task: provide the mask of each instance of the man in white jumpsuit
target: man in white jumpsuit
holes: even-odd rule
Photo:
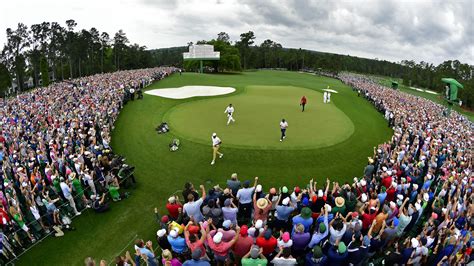
[[[327,94],[326,90],[323,94],[323,102],[326,103],[327,101]]]
[[[211,138],[213,147],[213,158],[211,162],[211,165],[213,165],[215,164],[215,160],[217,156],[218,154],[220,159],[221,158],[222,158],[224,154],[219,152],[219,150],[221,143],[222,143],[220,139],[217,135],[216,133],[213,133]]]
[[[227,125],[229,125],[231,121],[235,123],[235,119],[233,117],[234,108],[232,104],[228,104],[230,105],[226,107],[228,108],[226,108],[224,113],[226,113],[228,118]]]
[[[331,97],[331,93],[329,92],[327,92],[327,103],[330,103]]]

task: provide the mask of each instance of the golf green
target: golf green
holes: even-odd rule
[[[210,146],[210,137],[213,132],[217,133],[223,142],[223,148],[227,147],[269,149],[312,149],[334,145],[347,139],[354,131],[354,126],[351,120],[333,104],[323,104],[323,93],[317,91],[299,87],[289,86],[248,86],[239,93],[224,97],[215,98],[209,97],[205,99],[177,105],[165,114],[165,119],[169,124],[174,134],[180,137]],[[289,124],[286,141],[280,142],[280,135],[279,122],[283,117]],[[237,122],[227,125],[227,117],[224,111],[229,103],[232,103],[235,109],[234,118]],[[303,95],[309,100],[304,112],[302,112],[298,102]],[[333,94],[333,98],[338,96]]]
[[[136,100],[126,104],[115,124],[111,144],[115,153],[125,155],[128,164],[136,167],[137,188],[129,190],[131,196],[125,200],[110,203],[110,211],[100,214],[85,209],[80,216],[73,221],[76,231],[67,232],[62,238],[47,238],[15,261],[14,265],[83,265],[84,258],[90,256],[98,260],[105,259],[112,264],[115,257],[127,250],[133,254],[133,242],[138,238],[152,241],[157,248],[156,233],[158,226],[154,214],[155,206],[162,213],[166,213],[165,202],[170,195],[182,189],[185,182],[192,182],[197,187],[203,183],[207,190],[212,185],[219,184],[224,188],[226,179],[235,171],[241,180],[253,179],[257,175],[266,192],[270,187],[304,185],[313,177],[321,185],[327,177],[341,183],[363,174],[363,169],[367,162],[367,156],[372,156],[374,146],[389,140],[393,133],[380,113],[367,101],[338,80],[319,76],[281,71],[255,71],[236,74],[205,74],[185,73],[172,76],[151,85],[148,89],[174,88],[190,85],[233,87],[237,92],[227,95],[181,99],[169,99],[146,94],[143,100]],[[226,128],[224,110],[230,99],[236,106],[236,124],[229,126],[230,130],[241,130],[249,121],[243,117],[247,108],[250,115],[255,115],[261,110],[258,106],[250,109],[238,101],[239,97],[249,97],[256,93],[265,93],[266,89],[277,90],[284,87],[288,88],[281,91],[294,91],[295,95],[288,99],[287,113],[275,112],[275,118],[270,117],[268,141],[275,141],[279,144],[286,145],[288,149],[260,148],[256,145],[240,148],[228,146],[232,140],[217,126]],[[195,136],[182,137],[183,130],[174,128],[174,123],[169,133],[157,134],[154,128],[183,107],[199,107],[201,101],[203,105],[217,104],[211,108],[215,119],[208,119],[217,127],[204,133],[201,141]],[[344,114],[331,119],[349,118],[353,129],[339,129],[332,134],[339,134],[339,142],[329,146],[307,149],[297,149],[290,147],[293,141],[299,141],[296,137],[299,124],[319,128],[308,133],[306,137],[317,136],[326,124],[319,121],[316,126],[308,117],[327,116],[332,112]],[[222,136],[224,143],[222,150],[225,154],[224,158],[218,160],[214,166],[210,165],[212,155],[209,142],[209,134],[215,129]],[[279,142],[278,120],[284,115],[289,120],[288,137],[283,144]],[[331,98],[331,104],[324,107],[320,96],[327,86],[337,91]],[[299,98],[304,94],[308,99],[308,113],[300,114],[299,109]],[[169,152],[169,145],[173,138],[180,138],[181,144],[178,152]],[[250,131],[259,131],[264,120],[246,129]],[[253,92],[248,87],[261,86]],[[196,110],[193,117],[200,115]],[[273,109],[266,115],[271,116]],[[192,137],[199,140],[188,140]],[[264,104],[264,100],[256,104]],[[293,117],[289,112],[295,112]]]

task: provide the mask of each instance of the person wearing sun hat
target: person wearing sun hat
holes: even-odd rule
[[[309,251],[305,257],[305,265],[308,266],[316,266],[327,265],[328,261],[328,259],[326,255],[323,252],[320,245],[315,245],[310,252]]]
[[[300,214],[292,218],[292,223],[293,225],[300,224],[304,225],[305,229],[305,232],[309,232],[309,230],[312,224],[313,224],[312,211],[308,207],[304,207],[303,209],[302,207]],[[294,232],[294,226],[293,228],[292,235]]]
[[[339,213],[340,213],[344,216],[346,214],[345,199],[342,197],[340,196],[335,198],[335,207],[333,207],[331,212],[334,214]]]
[[[265,223],[267,222],[269,211],[270,211],[272,207],[272,203],[268,199],[268,197],[264,198],[261,198],[257,199],[257,193],[254,193],[253,200],[254,206],[254,215],[253,217],[254,221],[261,220]]]
[[[346,265],[346,260],[348,256],[347,248],[344,242],[340,241],[338,241],[328,249],[328,260],[331,264],[331,266],[339,266]]]

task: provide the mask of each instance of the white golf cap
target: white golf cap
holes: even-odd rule
[[[218,133],[213,132],[215,133],[212,133],[212,135],[213,137],[218,135],[216,134]]]

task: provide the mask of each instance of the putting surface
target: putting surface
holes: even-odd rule
[[[322,102],[323,96],[320,92],[300,87],[288,86],[246,86],[240,93],[226,97],[210,98],[177,105],[165,114],[164,120],[168,122],[176,136],[207,145],[211,145],[210,136],[215,131],[223,142],[223,147],[270,149],[311,149],[329,146],[339,143],[350,137],[354,131],[354,126],[351,120],[333,104],[326,104]],[[286,119],[289,125],[287,132],[287,137],[283,142],[279,142],[280,134],[279,122],[282,118]],[[234,118],[237,122],[227,125],[227,115],[223,112],[229,103],[232,103],[235,109]],[[302,112],[298,102],[303,95],[309,100],[304,112]]]

